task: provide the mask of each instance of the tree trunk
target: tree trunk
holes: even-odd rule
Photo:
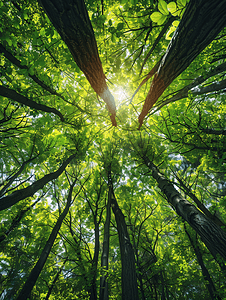
[[[186,228],[186,224],[184,224],[185,231],[189,239],[196,256],[198,262],[201,268],[203,276],[209,292],[210,296],[212,300],[221,300],[220,296],[218,295],[217,294],[216,289],[209,273],[203,261],[202,255],[198,246],[198,240],[195,244]]]
[[[73,188],[76,181],[76,179],[72,185],[71,185],[65,208],[61,215],[59,217],[53,229],[47,242],[46,243],[44,248],[36,264],[32,270],[16,300],[26,300],[29,296],[43,268],[48,257],[55,240],[62,223],[68,212],[71,204],[71,200]]]
[[[112,189],[112,197],[111,201],[112,209],[114,213],[116,222],[119,239],[121,257],[122,269],[122,300],[139,300],[138,293],[137,278],[136,273],[135,258],[134,253],[127,229],[127,225],[126,224],[124,215],[119,207],[113,191],[113,186]]]
[[[168,181],[159,171],[157,167],[145,156],[142,157],[147,167],[152,171],[152,175],[154,179],[158,182],[159,187],[166,196],[169,204],[173,206],[179,216],[181,216],[184,220],[188,222],[191,227],[199,234],[202,240],[205,244],[214,257],[221,256],[226,261],[226,232],[223,230],[211,220],[209,219],[199,210],[192,204],[183,198],[179,192],[174,188],[173,184]]]
[[[0,211],[10,207],[22,200],[28,197],[33,196],[36,192],[44,187],[48,182],[53,180],[59,177],[63,172],[67,166],[75,156],[75,153],[68,158],[68,159],[64,161],[60,168],[56,171],[48,174],[46,175],[29,186],[23,189],[21,189],[12,193],[11,194],[1,198],[0,201]]]
[[[177,77],[184,71],[199,54],[219,33],[226,25],[226,0],[190,0],[179,25],[176,30],[162,59],[158,70],[154,77],[154,78],[147,96],[141,113],[139,117],[140,128],[144,118],[155,103],[165,90],[172,82]]]
[[[106,210],[106,220],[104,226],[104,231],[103,248],[101,260],[101,267],[103,274],[100,279],[100,291],[99,300],[107,300],[109,299],[108,290],[108,284],[107,279],[108,273],[107,275],[108,270],[109,250],[109,241],[110,235],[109,230],[110,230],[111,210],[111,202],[112,194],[111,187],[109,187],[108,196],[108,200]]]
[[[83,0],[57,0],[59,1],[51,0],[38,0],[43,7],[52,23],[69,49],[74,59],[78,66],[85,75],[94,90],[106,103],[111,116],[113,126],[117,126],[115,118],[116,112],[116,108],[114,99],[107,86],[106,81],[101,62],[99,57],[97,45],[94,33],[85,4]]]
[[[216,224],[221,227],[226,228],[226,226],[217,216],[212,214],[204,205],[205,204],[201,203],[194,193],[191,190],[189,185],[187,186],[177,175],[176,177],[180,184],[180,188],[182,188],[185,194],[189,196],[192,200],[193,199],[199,209],[210,219]]]

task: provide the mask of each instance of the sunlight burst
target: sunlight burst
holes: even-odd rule
[[[122,103],[128,99],[128,96],[123,88],[116,86],[112,92],[113,95],[115,99],[116,103],[116,105],[119,105],[124,104]]]

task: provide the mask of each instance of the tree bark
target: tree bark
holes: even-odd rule
[[[196,244],[195,244],[186,228],[186,224],[184,224],[185,231],[190,241],[192,247],[194,251],[198,262],[201,268],[204,279],[208,290],[211,298],[213,300],[221,300],[221,298],[217,293],[215,286],[209,273],[203,261],[202,255],[198,246],[197,241]]]
[[[10,207],[22,200],[28,197],[33,196],[36,192],[44,187],[48,182],[53,180],[59,177],[63,172],[67,166],[75,156],[75,153],[68,158],[68,159],[64,161],[60,168],[56,171],[48,174],[36,181],[34,183],[27,187],[14,192],[4,197],[0,198],[0,211]]]
[[[18,296],[16,300],[26,300],[29,296],[43,268],[48,257],[55,240],[60,228],[62,223],[68,212],[71,204],[72,193],[74,185],[76,181],[76,179],[72,185],[71,185],[68,196],[66,205],[64,210],[60,216],[59,217],[53,229],[47,242],[46,243],[44,248],[41,254],[39,259],[34,267],[31,272]]]
[[[107,86],[106,81],[101,62],[99,57],[97,45],[93,29],[84,1],[80,0],[72,1],[74,0],[39,0],[40,3],[54,26],[69,49],[74,59],[78,66],[85,75],[91,86],[94,90],[106,103],[111,116],[112,126],[118,126],[115,119],[116,113],[116,108],[114,99]]]
[[[181,99],[188,97],[189,90],[191,92],[191,96],[192,94],[191,90],[204,82],[209,78],[213,76],[226,71],[226,63],[222,63],[214,68],[211,68],[211,70],[203,76],[200,76],[195,79],[194,80],[194,81],[186,86],[180,90],[170,98],[161,102],[158,106],[154,107],[151,111],[151,115],[152,114],[156,112],[169,103],[172,103]],[[153,109],[153,113],[152,111]]]
[[[159,171],[157,167],[151,162],[147,156],[143,156],[144,163],[145,163],[152,173],[153,178],[157,180],[160,190],[165,194],[170,205],[172,205],[176,211],[178,215],[182,217],[200,236],[202,240],[214,257],[221,256],[226,261],[226,232],[217,225],[211,220],[209,219],[200,211],[192,204],[183,198],[181,194],[174,188],[173,184],[168,181]]]
[[[122,300],[139,300],[138,293],[137,277],[136,273],[135,258],[134,253],[127,229],[124,215],[119,207],[113,191],[113,187],[111,187],[112,191],[112,195],[111,204],[115,217],[119,239],[121,257],[122,269]]]
[[[226,0],[190,0],[190,1],[185,11],[181,21],[174,34],[165,54],[162,59],[158,70],[154,77],[154,78],[147,96],[141,113],[139,117],[140,128],[142,126],[143,120],[149,111],[168,86],[172,83],[172,81],[182,73],[200,53],[219,33],[226,25]]]
[[[177,175],[176,177],[180,184],[180,186],[178,187],[182,188],[186,195],[187,195],[192,199],[193,199],[199,209],[210,219],[219,226],[225,228],[226,228],[226,226],[217,216],[212,214],[204,205],[205,204],[201,203],[194,193],[191,190],[188,184],[188,187]]]

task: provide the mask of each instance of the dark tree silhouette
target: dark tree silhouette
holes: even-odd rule
[[[158,69],[154,76],[150,89],[144,103],[141,114],[139,116],[139,128],[141,127],[144,119],[148,112],[171,83],[177,77],[184,71],[199,54],[219,33],[226,25],[226,0],[218,0],[214,1],[210,0],[191,0],[189,3],[169,45],[164,56],[162,58]]]
[[[115,119],[116,113],[116,108],[114,99],[106,84],[106,78],[104,74],[101,62],[99,57],[97,45],[93,29],[85,4],[83,0],[39,0],[40,3],[54,26],[69,49],[74,59],[78,66],[85,75],[94,90],[106,103],[111,116],[112,126],[118,126]]]

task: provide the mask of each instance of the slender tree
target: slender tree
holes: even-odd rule
[[[214,299],[221,300],[221,298],[218,294],[216,290],[216,288],[212,279],[204,263],[201,252],[198,245],[198,241],[196,238],[196,242],[194,242],[186,227],[186,224],[184,224],[185,231],[188,237],[192,247],[194,251],[197,258],[197,260],[201,268],[203,276],[207,286],[211,299],[214,300]]]
[[[109,299],[108,286],[107,276],[108,277],[107,271],[108,273],[109,257],[109,252],[110,232],[111,210],[111,205],[112,191],[110,186],[108,192],[108,197],[106,209],[106,218],[104,226],[103,246],[102,254],[101,259],[101,266],[103,274],[100,279],[100,288],[99,299],[102,300],[107,300]]]
[[[153,177],[158,183],[158,185],[161,190],[166,196],[168,201],[174,208],[179,216],[181,216],[200,236],[202,240],[213,255],[214,257],[220,255],[226,261],[226,251],[225,253],[226,245],[226,234],[224,230],[213,222],[212,220],[207,218],[204,214],[188,201],[183,198],[181,194],[177,191],[171,182],[162,174],[159,171],[155,164],[143,153],[142,158],[145,164],[151,172]]]
[[[127,226],[125,221],[125,217],[118,205],[115,195],[114,196],[113,186],[111,186],[111,204],[114,215],[116,221],[119,240],[122,268],[122,299],[127,300],[138,300],[139,298],[138,294],[137,277],[136,272],[135,257],[133,249],[127,229]]]
[[[77,179],[71,184],[67,199],[66,205],[63,211],[60,215],[47,241],[37,262],[31,272],[24,285],[17,298],[17,300],[25,300],[29,297],[32,290],[43,268],[51,250],[61,226],[62,223],[67,214],[72,203],[72,195],[73,189]]]
[[[56,171],[46,175],[42,178],[36,181],[32,184],[27,187],[17,191],[15,191],[9,195],[5,196],[0,199],[0,210],[3,210],[12,206],[22,200],[33,195],[39,190],[43,188],[48,182],[57,178],[61,175],[67,166],[71,161],[72,159],[76,157],[76,154],[74,154],[64,161],[60,168]]]

